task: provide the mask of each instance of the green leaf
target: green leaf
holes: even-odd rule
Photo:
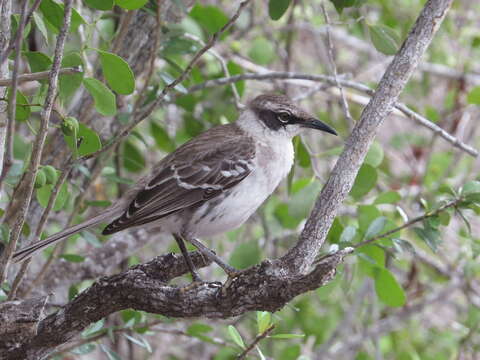
[[[195,323],[191,325],[190,325],[186,331],[186,333],[190,335],[195,336],[207,333],[212,331],[213,329],[212,327],[206,324],[200,323]]]
[[[248,53],[248,55],[252,60],[261,65],[267,65],[271,63],[276,57],[275,51],[271,41],[268,40],[262,37],[258,37],[254,39]]]
[[[271,316],[270,312],[264,311],[257,311],[257,322],[258,334],[262,334],[264,332],[270,327],[271,323]]]
[[[140,340],[134,337],[127,334],[123,334],[124,338],[125,337],[133,343],[141,347],[146,349],[149,353],[152,353],[152,349],[149,343],[143,338]]]
[[[40,10],[48,23],[53,26],[55,33],[59,33],[64,21],[64,6],[52,0],[42,0],[40,6]],[[73,8],[71,17],[70,32],[76,32],[77,29],[81,24],[85,24],[86,22],[83,18],[78,12],[75,8]]]
[[[269,12],[269,15],[272,20],[278,20],[284,15],[288,8],[290,4],[291,0],[269,0],[268,8]]]
[[[138,172],[142,171],[145,167],[146,163],[145,164],[145,159],[142,153],[135,144],[127,140],[123,147],[123,165],[127,171],[134,172]]]
[[[16,101],[15,120],[20,121],[24,121],[28,119],[30,117],[31,113],[31,107],[29,104],[28,100],[19,89],[17,92]],[[10,102],[11,94],[11,88],[9,88],[8,91],[8,99]]]
[[[467,98],[468,103],[478,105],[480,105],[480,86],[476,86],[468,93]]]
[[[244,349],[246,348],[242,338],[238,331],[237,330],[233,325],[229,325],[228,327],[228,331],[230,336],[235,343],[241,348]]]
[[[396,203],[401,200],[401,197],[399,193],[395,191],[388,191],[381,194],[375,199],[374,204],[392,204]]]
[[[370,35],[372,42],[376,49],[386,55],[395,55],[398,50],[400,41],[398,36],[393,29],[383,25],[369,25],[368,27]]]
[[[197,23],[209,33],[209,35],[212,35],[218,31],[228,22],[228,18],[226,14],[219,8],[215,6],[211,5],[202,5],[197,2],[190,12],[190,17],[194,19]]]
[[[103,352],[107,355],[108,359],[109,360],[122,360],[120,356],[114,351],[110,349],[106,346],[102,344],[100,344],[100,346]]]
[[[336,9],[339,14],[342,14],[344,8],[346,8],[351,7],[355,5],[356,0],[330,0],[334,5]]]
[[[231,76],[243,74],[244,72],[243,68],[239,65],[233,61],[229,61],[227,64],[227,68]],[[238,81],[234,83],[240,97],[243,95],[245,88],[245,81]]]
[[[80,86],[82,82],[84,74],[85,73],[81,72],[77,73],[65,75],[60,75],[59,80],[59,92],[60,98],[63,103],[67,102],[75,93]],[[78,52],[72,52],[65,55],[62,60],[62,68],[73,67],[83,67],[83,60]]]
[[[112,9],[114,4],[114,0],[84,0],[85,3],[92,8],[100,10],[110,10]]]
[[[83,84],[94,100],[96,110],[101,114],[107,116],[112,116],[116,114],[116,100],[115,96],[112,91],[101,82],[94,78],[83,78]]]
[[[305,334],[277,334],[269,336],[268,336],[269,338],[278,339],[286,339],[301,338],[305,337]]]
[[[171,152],[176,149],[175,148],[175,144],[170,138],[167,133],[163,128],[153,121],[150,124],[151,135],[152,135],[158,148],[166,152]]]
[[[346,226],[341,234],[339,241],[340,243],[344,242],[351,243],[353,240],[357,232],[357,228],[351,225]]]
[[[77,263],[83,262],[85,259],[84,257],[76,254],[61,254],[60,257],[70,262]]]
[[[48,43],[48,31],[42,17],[36,12],[34,12],[33,15],[33,19],[35,23],[36,27],[42,35],[47,43]]]
[[[280,222],[282,226],[288,229],[295,229],[299,224],[302,219],[298,217],[293,217],[290,213],[288,204],[284,203],[280,203],[275,207],[274,211],[274,215],[276,219]]]
[[[376,185],[377,179],[377,172],[373,166],[367,164],[363,164],[358,173],[351,191],[350,195],[357,200],[365,195]]]
[[[413,245],[408,241],[403,239],[394,238],[393,241],[394,246],[397,251],[400,252],[407,252],[413,254],[415,254],[415,249]]]
[[[96,345],[92,343],[88,343],[79,346],[68,352],[70,352],[77,355],[84,355],[88,354],[92,352],[96,349]]]
[[[370,147],[365,159],[364,163],[371,165],[373,167],[377,167],[381,164],[383,160],[384,154],[382,146],[378,143],[374,142]]]
[[[82,123],[79,123],[79,130],[77,135],[77,139],[81,139],[80,147],[79,145],[78,150],[78,155],[83,156],[91,154],[101,149],[102,145],[99,137],[97,133]],[[64,136],[65,141],[72,151],[75,151],[74,138],[73,136]]]
[[[47,70],[51,67],[52,63],[52,60],[45,54],[41,52],[36,51],[34,52],[23,52],[23,54],[27,59],[30,68],[32,72],[39,72]],[[45,81],[47,80],[43,80],[41,81]]]
[[[133,72],[127,62],[119,56],[105,51],[97,51],[100,55],[100,59],[103,73],[109,86],[115,91],[120,94],[127,95],[132,93],[135,88],[135,81]]]
[[[296,136],[294,139],[295,153],[298,165],[301,167],[305,168],[309,168],[311,166],[311,162],[310,155],[307,150],[300,137],[301,136]]]
[[[384,303],[389,306],[394,307],[400,307],[404,305],[406,301],[406,297],[405,293],[403,289],[394,276],[385,268],[377,267],[375,270],[375,288],[378,298]]]
[[[383,216],[376,218],[375,220],[371,222],[366,232],[365,236],[366,240],[372,238],[381,233],[381,232],[384,228],[387,222],[387,218]]]
[[[438,248],[438,246],[440,242],[440,235],[439,231],[434,229],[430,227],[426,228],[422,228],[416,227],[412,229],[414,230],[414,231],[417,235],[422,240],[429,246],[432,251],[436,252]]]
[[[480,181],[471,181],[467,183],[462,187],[462,189],[461,194],[465,196],[468,195],[479,194],[480,192]]]
[[[121,7],[128,10],[133,10],[138,9],[144,6],[148,1],[149,0],[115,0],[116,4]]]
[[[47,207],[54,185],[46,185],[36,190],[36,198],[38,202],[43,208]],[[64,206],[67,200],[69,195],[68,188],[68,184],[64,183],[60,188],[55,201],[53,208],[54,211],[60,211]]]
[[[174,82],[175,80],[176,79],[169,74],[165,72],[160,72],[160,76],[166,85],[168,85]],[[187,94],[188,92],[188,90],[180,83],[176,85],[173,88],[183,94]]]

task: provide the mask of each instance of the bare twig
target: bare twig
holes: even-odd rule
[[[202,83],[193,86],[188,89],[188,92],[200,91],[206,88],[229,84],[233,82],[248,80],[260,81],[276,79],[301,80],[306,80],[316,82],[324,82],[333,86],[337,85],[334,77],[323,75],[316,75],[287,72],[267,72],[262,74],[252,73],[248,73],[239,75],[235,75],[228,78],[220,78],[206,81]],[[465,152],[474,157],[477,157],[479,153],[476,149],[462,142],[438,126],[421,115],[413,111],[404,104],[398,102],[393,106],[398,110],[398,114],[403,114],[415,121],[420,125],[429,129],[437,133],[443,138],[457,148]],[[361,83],[341,78],[336,79],[343,87],[347,87],[371,96],[374,94],[373,89]],[[298,85],[307,86],[312,86],[307,82],[303,82]]]
[[[0,175],[0,189],[7,174],[13,164],[13,144],[14,130],[16,111],[17,90],[18,84],[18,74],[20,62],[20,51],[15,52],[14,64],[12,74],[12,82],[9,96],[8,109],[7,131],[6,136],[5,151],[3,161],[2,173]],[[15,40],[15,46],[18,50],[22,44],[23,34],[25,27],[27,12],[28,0],[24,0],[21,11],[20,20]]]
[[[51,112],[53,107],[58,83],[58,79],[65,42],[70,24],[72,9],[72,0],[66,0],[64,10],[64,21],[57,40],[51,72],[49,78],[48,89],[44,107],[41,114],[41,121],[39,130],[33,146],[30,163],[20,183],[17,187],[14,196],[19,205],[16,209],[13,218],[13,225],[10,232],[10,240],[5,250],[0,258],[0,283],[4,280],[10,259],[14,252],[24,223],[33,193],[34,184],[40,162],[43,149],[48,131]]]
[[[50,69],[49,71],[38,72],[34,73],[24,74],[18,75],[17,80],[18,84],[25,82],[42,80],[48,78],[50,73]],[[70,75],[80,73],[82,69],[76,68],[63,68],[59,70],[59,75]],[[0,79],[0,86],[9,86],[13,83],[13,79]]]
[[[413,225],[413,224],[417,223],[426,219],[437,215],[449,208],[454,207],[464,199],[460,198],[451,201],[443,205],[437,209],[431,212],[426,213],[420,216],[416,217],[412,219],[400,226],[361,242],[356,244],[352,245],[353,247],[358,248],[366,245],[381,239],[387,237]]]
[[[218,60],[222,69],[226,78],[231,76],[226,63],[225,59],[216,51],[212,47],[207,51],[211,54]],[[231,83],[230,85],[234,98],[236,109],[239,110],[243,109],[245,106],[241,103],[239,94],[237,89],[235,83]],[[188,33],[187,32],[184,36],[193,40],[199,43],[203,46],[205,46],[203,40],[196,36]]]
[[[354,122],[350,113],[348,104],[346,100],[343,88],[338,80],[338,76],[336,64],[334,55],[334,51],[333,44],[330,31],[330,21],[328,13],[325,8],[324,2],[320,4],[322,11],[326,24],[326,38],[328,53],[328,57],[330,62],[336,85],[339,89],[342,108],[347,121],[350,127],[352,127]]]
[[[11,31],[11,1],[2,1],[0,4],[0,54],[7,50],[10,41]],[[0,175],[3,171],[3,163],[7,133],[8,113],[8,103],[4,100],[0,100]],[[0,62],[0,78],[5,78],[9,76],[9,67],[7,62]],[[0,98],[6,99],[7,88],[0,88]]]
[[[244,351],[237,356],[237,360],[240,360],[245,359],[249,352],[254,349],[254,348],[261,340],[265,338],[274,330],[276,324],[272,324],[264,331],[260,334],[258,334],[255,338],[244,350]]]

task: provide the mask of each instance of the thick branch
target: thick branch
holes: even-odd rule
[[[293,298],[298,295],[322,286],[333,278],[336,266],[353,250],[349,248],[327,256],[308,274],[287,276],[282,269],[276,266],[271,261],[266,261],[245,271],[226,288],[221,288],[218,283],[204,283],[187,290],[167,285],[168,281],[189,271],[181,255],[169,254],[158,257],[148,263],[134,266],[122,274],[101,278],[88,289],[80,294],[57,312],[47,317],[38,324],[38,334],[19,347],[5,354],[5,359],[15,359],[19,356],[28,359],[37,359],[44,358],[58,346],[70,340],[89,325],[112,313],[129,308],[175,317],[194,317],[225,318],[239,315],[254,310],[277,311]],[[192,259],[197,267],[206,265],[202,256],[198,253],[193,253]]]
[[[392,61],[381,80],[376,91],[371,100],[362,113],[346,143],[345,147],[336,164],[313,209],[297,244],[279,261],[293,273],[304,273],[311,265],[324,241],[332,223],[342,203],[352,188],[354,180],[379,127],[385,118],[390,114],[401,92],[431,41],[453,0],[429,0],[423,9],[401,48]]]

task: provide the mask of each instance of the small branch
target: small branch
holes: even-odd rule
[[[364,84],[350,80],[339,78],[336,80],[333,76],[304,74],[291,72],[266,72],[264,73],[249,73],[232,76],[228,78],[220,78],[206,81],[191,87],[188,89],[188,93],[202,90],[207,88],[229,84],[235,82],[246,80],[260,81],[277,79],[296,80],[306,80],[316,82],[324,82],[332,86],[336,85],[337,80],[341,86],[353,89],[371,96],[374,94],[374,90]],[[474,157],[478,157],[479,153],[476,149],[462,142],[438,126],[421,115],[415,112],[402,103],[396,102],[394,106],[398,111],[398,114],[403,114],[415,121],[420,125],[433,131],[457,148]],[[306,86],[310,86],[309,82],[303,82],[298,85]]]
[[[422,215],[412,219],[400,226],[384,233],[371,238],[356,244],[352,245],[355,249],[366,245],[381,239],[387,237],[412,225],[416,223],[437,215],[449,208],[454,207],[464,199],[460,198],[455,200],[451,201],[435,210],[436,211],[426,213]]]
[[[16,112],[16,106],[18,82],[18,74],[20,62],[20,56],[21,52],[17,51],[15,54],[14,63],[12,74],[12,80],[7,110],[8,108],[7,130],[4,156],[3,161],[2,171],[0,175],[0,189],[7,174],[13,164],[13,145],[14,131]],[[23,5],[21,10],[20,21],[15,39],[15,46],[18,50],[21,46],[26,22],[28,0],[24,0]]]
[[[13,196],[19,205],[14,211],[13,222],[10,233],[10,239],[6,249],[0,257],[0,284],[5,279],[6,273],[11,257],[15,250],[27,213],[33,193],[35,179],[37,174],[45,141],[48,133],[49,123],[58,84],[58,77],[63,55],[64,46],[70,24],[72,9],[72,0],[66,0],[64,10],[64,21],[57,40],[52,67],[49,77],[48,89],[43,110],[42,109],[40,127],[33,146],[30,163],[20,183],[17,187]]]
[[[352,187],[356,176],[380,125],[391,112],[401,93],[434,36],[451,5],[453,0],[428,0],[421,12],[415,24],[398,52],[387,69],[369,103],[364,109],[360,118],[346,142],[345,147],[320,194],[301,234],[299,241],[278,261],[292,273],[304,273],[310,267],[324,242],[327,234],[337,213]]]
[[[275,324],[273,324],[260,334],[258,334],[252,343],[247,347],[245,349],[242,353],[237,356],[237,360],[241,360],[245,359],[247,355],[261,340],[265,338],[274,330],[275,326]]]
[[[18,75],[17,80],[18,84],[31,81],[36,81],[48,78],[49,74],[50,74],[50,70],[40,72],[25,74]],[[80,73],[82,69],[76,68],[63,68],[59,70],[59,75],[70,75]],[[13,79],[0,79],[0,86],[9,86],[13,83]]]
[[[328,13],[325,8],[324,2],[322,2],[320,6],[321,6],[322,12],[324,16],[326,24],[326,38],[328,53],[328,57],[332,68],[332,72],[333,72],[336,85],[339,89],[342,108],[345,116],[350,127],[353,127],[354,122],[350,113],[348,103],[347,103],[343,89],[338,79],[337,67],[335,62],[333,44],[330,31],[330,21]]]
[[[42,214],[41,218],[35,232],[33,236],[34,239],[38,239],[43,231],[51,211],[53,208],[57,198],[59,192],[61,187],[64,183],[70,173],[72,169],[72,157],[70,156],[54,186],[51,192],[48,203]],[[15,298],[18,289],[23,279],[27,272],[31,259],[31,257],[22,263],[21,267],[16,276],[12,284],[10,291],[8,295],[8,299],[11,300]]]
[[[151,114],[154,110],[164,99],[169,92],[174,89],[174,87],[186,79],[190,73],[194,66],[204,53],[206,53],[217,42],[221,35],[231,27],[238,18],[243,9],[252,1],[250,0],[243,0],[240,4],[236,12],[222,28],[212,36],[205,46],[197,52],[180,75],[171,83],[165,86],[160,94],[144,111],[144,112],[135,117],[131,124],[127,125],[121,129],[116,137],[100,150],[96,152],[78,159],[78,161],[85,160],[95,157],[104,152],[114,147],[130,134],[130,133],[137,125]]]

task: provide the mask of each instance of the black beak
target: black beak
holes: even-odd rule
[[[308,119],[303,122],[302,123],[302,127],[314,129],[323,131],[334,135],[338,135],[336,131],[333,128],[317,119],[313,118],[309,119]]]

